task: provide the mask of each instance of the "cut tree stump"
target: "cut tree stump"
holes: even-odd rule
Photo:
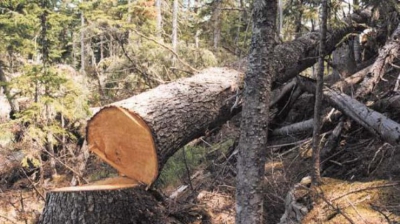
[[[241,88],[243,75],[239,71],[223,68],[211,68],[191,77],[166,84],[127,99],[99,109],[97,113],[88,121],[87,130],[87,140],[89,149],[120,172],[121,177],[107,179],[88,185],[56,189],[47,193],[45,207],[39,223],[163,223],[162,207],[146,189],[150,187],[157,177],[159,172],[169,157],[186,144],[210,130],[230,119],[238,110],[233,107],[236,100],[236,90],[232,89],[233,86]]]
[[[120,224],[129,223],[165,223],[165,212],[163,206],[151,194],[146,191],[144,186],[132,188],[129,184],[116,190],[101,190],[97,189],[98,186],[83,187],[79,189],[72,187],[58,189],[48,193],[46,200],[46,205],[42,216],[38,223],[67,223],[71,224],[90,223],[105,223],[103,224],[116,223]]]

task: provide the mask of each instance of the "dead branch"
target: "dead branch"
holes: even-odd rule
[[[272,93],[272,99],[270,105],[271,108],[273,106],[282,99],[285,95],[293,90],[297,84],[296,83],[296,79],[292,79],[292,81],[291,81],[285,85],[280,88],[275,89]]]
[[[337,206],[333,205],[329,200],[327,200],[323,194],[317,193],[317,196],[323,200],[327,205],[333,209],[338,213],[340,214],[347,220],[352,224],[355,224],[353,220],[344,212]],[[321,191],[322,191],[322,189],[318,189]],[[333,201],[332,199],[331,201]]]
[[[359,124],[373,134],[381,137],[385,141],[393,145],[396,145],[400,143],[400,124],[373,110],[358,101],[343,93],[338,92],[329,88],[325,87],[324,90],[324,100]],[[306,91],[312,93],[315,91],[315,83],[310,79],[302,77],[298,77],[299,81],[299,85]]]
[[[301,133],[308,132],[312,130],[314,121],[313,119],[308,119],[310,120],[307,120],[292,124],[279,128],[275,129],[271,134],[273,136],[280,136],[295,135]],[[323,129],[330,124],[334,123],[340,118],[341,114],[342,113],[336,112],[332,114],[329,113],[325,114],[323,120],[322,125]]]
[[[372,73],[371,77],[366,78],[361,84],[360,88],[356,91],[356,97],[367,94],[372,92],[372,91],[378,83],[383,77],[388,66],[392,63],[394,59],[398,58],[400,50],[400,42],[397,37],[400,33],[400,23],[392,35],[391,40],[386,43],[384,47],[380,51],[378,57],[374,63],[371,68],[371,73]]]

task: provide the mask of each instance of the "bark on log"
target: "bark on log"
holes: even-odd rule
[[[273,83],[273,88],[279,86],[293,78],[301,72],[315,64],[318,57],[319,31],[314,32],[310,32],[292,41],[281,44],[275,47],[274,53],[277,60],[280,75],[276,77]],[[333,30],[329,30],[327,37],[325,52],[326,54],[330,54],[336,47],[337,43],[341,40],[348,34],[354,31],[362,31],[365,27],[356,24],[366,23],[371,16],[371,12],[370,8],[367,8],[358,13],[355,13],[345,19],[343,25],[338,28]]]
[[[383,77],[388,66],[388,64],[392,63],[394,59],[398,58],[400,50],[400,43],[398,37],[400,34],[400,23],[399,25],[391,36],[391,40],[385,44],[385,45],[380,51],[378,57],[372,66],[371,69],[372,76],[364,79],[357,91],[355,95],[358,97],[365,95],[372,92],[372,91],[378,83]]]
[[[172,155],[180,148],[195,138],[199,137],[207,131],[231,118],[233,114],[230,110],[235,100],[234,93],[230,87],[239,81],[240,73],[237,71],[224,68],[210,68],[192,77],[184,79],[164,85],[143,93],[121,101],[112,104],[112,106],[125,108],[141,117],[150,129],[153,136],[155,147],[157,151],[159,171],[163,166],[168,158]],[[95,141],[104,138],[103,133],[92,133],[91,123],[93,119],[107,111],[107,107],[100,110],[88,123],[88,139],[89,149],[92,147],[97,147]],[[134,144],[142,136],[130,136],[130,138],[123,140]],[[111,117],[106,117],[103,121],[110,122]],[[122,127],[111,127],[116,131]],[[118,141],[118,139],[109,139],[106,141]]]
[[[393,145],[396,145],[400,143],[400,124],[373,110],[361,103],[347,95],[325,87],[324,90],[324,100],[325,100],[334,107],[339,110],[346,115],[373,134],[381,137],[385,141]],[[302,77],[299,77],[299,83],[304,90],[311,93],[315,92],[315,83],[310,79]]]
[[[357,72],[351,76],[346,78],[343,80],[336,82],[332,87],[333,89],[337,89],[343,92],[348,92],[348,89],[361,82],[367,75],[369,73],[372,66],[369,66]]]
[[[38,223],[47,224],[67,223],[71,224],[88,223],[102,223],[106,224],[113,223],[166,223],[164,210],[158,201],[142,187],[128,188],[116,190],[92,191],[57,191],[49,192],[46,197],[46,205],[43,214]]]
[[[314,121],[312,118],[307,120],[296,123],[279,128],[276,129],[272,131],[272,137],[290,135],[297,135],[303,133],[312,132]],[[342,114],[339,112],[338,112],[331,114],[327,114],[323,117],[322,124],[322,130],[325,130],[326,126],[330,124],[335,123],[340,118]]]

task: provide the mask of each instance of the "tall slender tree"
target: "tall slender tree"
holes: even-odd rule
[[[179,5],[178,0],[174,0],[173,3],[173,13],[172,30],[172,48],[174,52],[177,52],[178,38],[178,15]],[[175,63],[176,58],[174,54],[172,62],[174,65]]]
[[[266,149],[268,128],[268,124],[271,83],[276,74],[273,51],[276,44],[276,34],[277,0],[255,0],[253,8],[253,30],[250,53],[248,58],[249,64],[245,79],[244,102],[242,114],[239,146],[237,183],[236,194],[236,224],[266,223],[263,219],[263,188],[264,166],[266,159]]]
[[[319,135],[321,126],[321,112],[323,93],[323,86],[324,64],[325,46],[327,27],[327,0],[322,0],[321,4],[320,21],[320,33],[319,56],[318,65],[317,82],[317,86],[315,96],[314,119],[313,142],[313,155],[312,153],[313,161],[313,170],[312,179],[314,184],[318,184],[321,183],[320,168],[320,139]]]
[[[85,35],[84,33],[85,19],[83,10],[81,10],[80,16],[81,24],[80,39],[81,57],[81,66],[80,70],[82,74],[85,74],[85,41],[84,39]]]
[[[156,13],[156,33],[157,37],[161,39],[162,37],[162,0],[157,0],[155,1]]]

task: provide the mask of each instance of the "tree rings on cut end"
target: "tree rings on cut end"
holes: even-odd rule
[[[123,108],[115,106],[110,106],[102,109],[96,114],[92,118],[88,123],[87,132],[87,138],[89,149],[99,156],[104,161],[112,166],[122,174],[140,183],[151,185],[158,174],[158,159],[152,134],[150,129],[146,123],[137,115]]]

